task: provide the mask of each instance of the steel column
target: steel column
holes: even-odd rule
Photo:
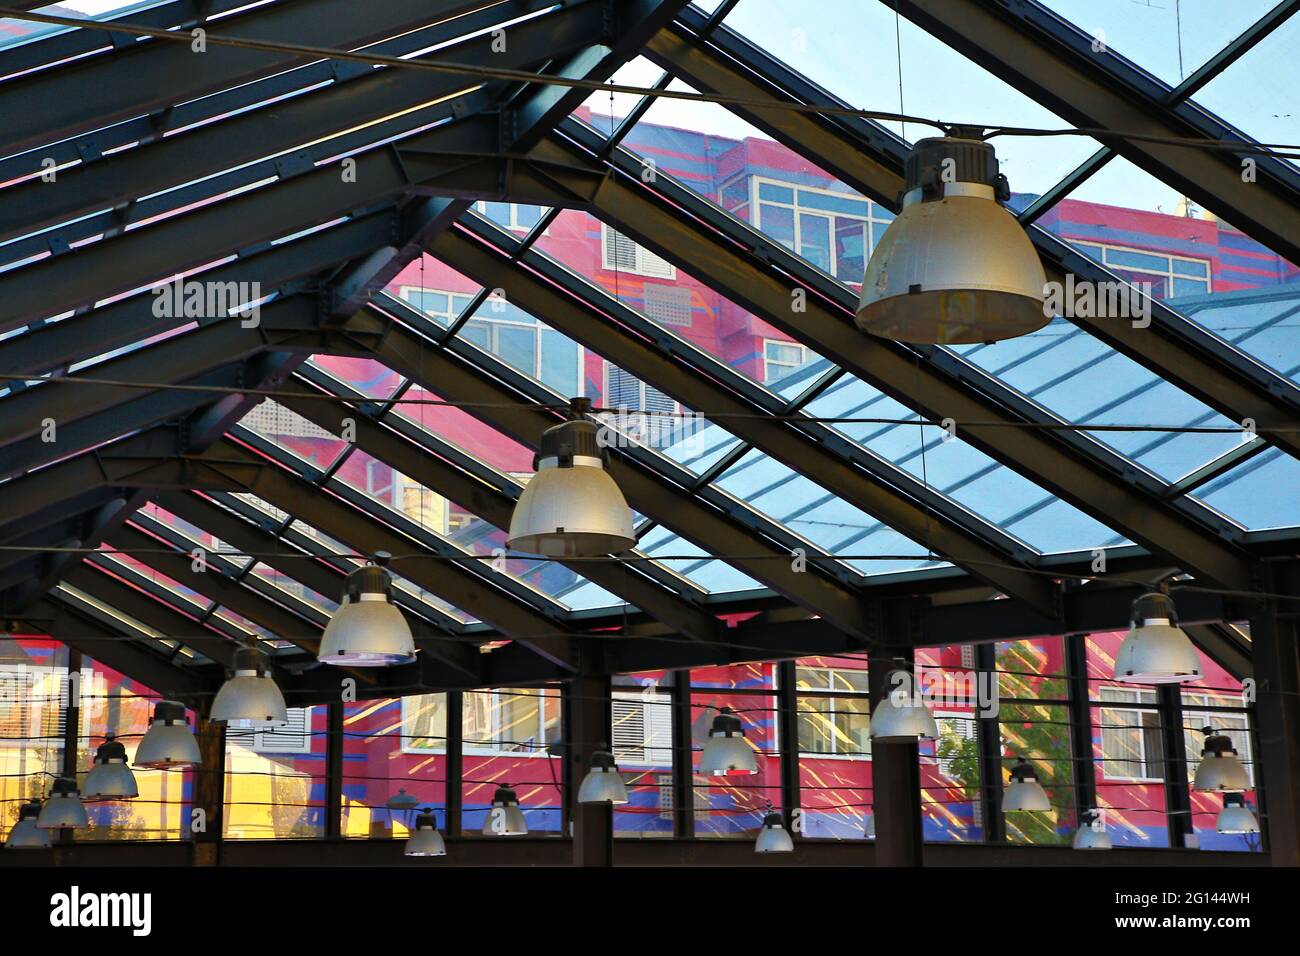
[[[916,743],[887,743],[876,740],[872,746],[872,810],[875,824],[874,861],[877,866],[895,866],[918,867],[923,865],[923,848],[920,781],[918,748]],[[897,666],[894,659],[902,657],[910,669],[911,653],[880,648],[870,652],[868,658],[868,677],[873,708],[890,693],[889,675]],[[890,626],[906,633],[910,628],[906,619],[906,608],[889,608]]]
[[[1257,790],[1266,806],[1268,848],[1274,865],[1300,866],[1300,652],[1300,626],[1297,622],[1296,609],[1300,591],[1295,574],[1271,573],[1269,577],[1271,590],[1287,595],[1287,599],[1261,599],[1250,619],[1253,656],[1257,691],[1254,713],[1259,749]]]
[[[594,867],[608,867],[613,865],[613,807],[608,804],[582,804],[577,802],[577,788],[590,768],[593,753],[612,746],[611,704],[612,684],[609,674],[584,674],[568,683],[571,723],[567,734],[569,742],[565,752],[571,768],[567,780],[571,781],[569,802],[572,812],[573,861],[575,866]]]

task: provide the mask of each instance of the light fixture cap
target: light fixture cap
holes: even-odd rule
[[[83,799],[87,802],[133,799],[138,796],[138,786],[133,773],[127,765],[127,755],[125,747],[110,734],[98,748],[90,770],[87,774],[83,786]]]
[[[417,857],[446,856],[446,849],[444,838],[437,828],[436,814],[431,809],[425,809],[417,816],[414,829],[406,843],[403,855]]]
[[[1100,811],[1094,808],[1080,811],[1080,823],[1074,835],[1072,845],[1075,850],[1112,850],[1112,842],[1103,822]]]
[[[528,831],[525,819],[516,794],[509,784],[503,784],[496,789],[482,829],[483,836],[517,836],[526,835]]]

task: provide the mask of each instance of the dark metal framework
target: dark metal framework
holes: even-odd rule
[[[217,688],[237,642],[260,639],[220,611],[228,609],[286,643],[273,651],[275,674],[293,703],[337,703],[337,675],[298,666],[312,660],[326,614],[220,555],[194,571],[191,540],[142,508],[151,502],[320,594],[335,596],[351,562],[300,528],[303,524],[356,551],[424,552],[440,559],[396,568],[413,589],[399,594],[423,653],[418,664],[357,676],[362,698],[447,689],[453,715],[462,689],[551,683],[599,690],[617,672],[839,653],[905,654],[917,647],[1067,634],[1072,678],[1082,666],[1080,633],[1124,626],[1139,581],[1181,577],[1180,615],[1204,650],[1230,670],[1292,695],[1259,707],[1274,859],[1297,862],[1296,628],[1278,603],[1298,594],[1294,535],[1246,535],[1187,493],[1270,443],[1298,456],[1300,420],[1297,386],[1158,302],[1141,340],[1125,323],[1074,322],[1226,416],[1253,419],[1267,436],[1173,486],[1064,422],[953,352],[870,340],[852,327],[853,291],[664,174],[646,180],[641,159],[620,144],[651,104],[648,97],[606,135],[571,117],[589,91],[218,46],[197,58],[182,44],[78,28],[0,52],[0,104],[13,103],[1,142],[0,329],[0,374],[11,376],[0,404],[0,616],[18,632],[49,634],[161,692],[200,704]],[[394,411],[410,387],[432,389],[519,443],[535,448],[566,400],[456,334],[493,288],[550,325],[688,406],[722,413],[737,444],[702,475],[646,448],[619,449],[611,469],[648,531],[659,525],[743,571],[768,590],[758,595],[713,595],[638,551],[619,564],[571,564],[572,570],[626,602],[620,610],[577,612],[341,482],[337,463],[321,472],[238,422],[265,394],[328,433],[354,432],[350,448],[384,462],[500,529],[522,486]],[[887,207],[895,207],[907,144],[869,121],[776,107],[846,105],[723,25],[734,0],[707,15],[679,0],[395,0],[364,9],[338,0],[280,0],[220,19],[221,35],[410,55],[601,82],[639,53],[698,90],[775,105],[732,106],[741,117]],[[1120,57],[1091,55],[1080,33],[1034,3],[900,1],[899,12],[1078,125],[1253,143],[1193,105],[1189,97],[1288,18],[1300,4],[1284,1],[1177,88],[1166,88]],[[927,418],[992,423],[963,429],[971,445],[1137,543],[1113,556],[1124,578],[1067,587],[1088,561],[1045,557],[891,462],[811,419],[808,404],[843,375],[858,376]],[[792,400],[771,393],[534,248],[561,209],[586,210],[836,363],[835,369]],[[1300,260],[1300,184],[1291,166],[1255,151],[1260,178],[1243,190],[1233,151],[1162,146],[1098,133],[1105,147],[1022,215],[1050,275],[1107,273],[1033,224],[1035,217],[1118,154],[1170,183],[1286,256]],[[716,486],[713,479],[757,449],[954,565],[875,581]],[[220,283],[258,282],[267,293],[259,322],[157,315],[148,286],[181,273]],[[485,288],[447,329],[382,290],[404,265],[427,251]],[[893,750],[876,767],[895,828],[876,854],[899,864],[922,858],[909,756]],[[357,392],[308,360],[313,354],[373,358],[404,378],[399,392],[381,401]],[[129,16],[123,23],[187,29],[240,4],[175,0]],[[525,237],[501,230],[471,209],[477,199],[534,202],[552,208]],[[586,814],[575,832],[575,855],[593,866],[610,862],[608,818]],[[141,562],[199,595],[185,598],[110,556],[113,548],[141,551]],[[1001,775],[995,724],[980,727],[986,783]],[[688,793],[690,740],[674,739],[678,796]],[[601,727],[595,707],[571,702],[574,726]],[[727,628],[718,615],[745,608],[759,615]],[[797,774],[785,766],[784,801],[798,802]],[[988,785],[984,813],[995,820],[1000,790]],[[1075,782],[1080,803],[1096,795],[1086,773]],[[1223,622],[1250,621],[1251,647]],[[791,315],[791,293],[803,290],[808,311]],[[506,24],[510,42],[497,51],[492,28]],[[673,689],[679,719],[690,701]]]

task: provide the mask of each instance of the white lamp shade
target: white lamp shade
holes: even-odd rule
[[[120,763],[114,762],[95,765],[86,776],[84,784],[84,798],[88,801],[104,801],[133,799],[138,796],[138,787],[133,772],[124,762]]]
[[[415,657],[415,648],[411,628],[399,608],[389,602],[387,594],[362,593],[356,601],[346,597],[328,624],[322,638],[317,658],[324,663],[349,667],[391,666],[411,662]]]
[[[1113,679],[1121,682],[1144,683],[1180,683],[1199,679],[1202,673],[1199,655],[1191,641],[1183,631],[1166,620],[1155,619],[1143,622],[1130,630],[1116,654]]]
[[[125,747],[110,736],[97,749],[92,766],[82,786],[83,800],[88,801],[110,801],[132,799],[138,796],[138,787],[133,773],[128,766]]]
[[[578,800],[579,804],[591,804],[608,803],[614,805],[626,805],[629,801],[625,782],[616,768],[608,769],[594,766],[583,779],[579,789]]]
[[[406,842],[404,855],[414,857],[437,857],[446,855],[446,846],[442,835],[436,827],[436,817],[429,811],[417,817],[416,827]]]
[[[1112,850],[1112,842],[1098,811],[1090,811],[1086,810],[1080,814],[1081,821],[1073,837],[1073,848],[1077,850]]]
[[[630,510],[618,485],[603,467],[599,458],[580,459],[570,467],[549,466],[544,462],[520,495],[512,514],[507,544],[512,550],[553,557],[590,557],[614,554],[631,549],[636,543]]]
[[[918,142],[908,162],[903,209],[881,237],[867,267],[855,322],[864,331],[889,339],[917,343],[946,344],[990,342],[1023,335],[1043,327],[1052,317],[1044,307],[1046,276],[1039,256],[1024,229],[998,202],[995,181],[997,165],[991,146],[973,139],[933,138]],[[955,181],[925,182],[925,167],[947,162],[951,157],[956,163]]]
[[[5,841],[5,849],[43,849],[51,847],[51,843],[48,831],[38,828],[37,823],[41,808],[38,802],[34,801],[23,805],[20,809],[20,818],[11,829]]]
[[[154,716],[147,731],[137,747],[133,762],[135,767],[150,769],[184,769],[201,765],[202,760],[197,741],[186,722],[184,705],[171,701],[161,701],[156,705]]]
[[[36,820],[36,827],[43,830],[61,830],[85,828],[89,826],[88,816],[74,781],[67,778],[59,778],[55,782],[50,795],[44,803]]]
[[[930,710],[918,701],[910,697],[902,704],[895,703],[893,693],[887,693],[878,702],[871,716],[870,733],[873,740],[885,742],[898,742],[936,739],[939,735],[937,724]]]
[[[481,832],[485,836],[515,836],[526,835],[528,831],[526,822],[515,792],[507,786],[498,787],[489,809]]]
[[[288,722],[286,705],[282,692],[271,678],[252,673],[237,672],[219,690],[213,702],[210,714],[210,720],[225,722],[247,722],[258,725],[282,725]]]
[[[1237,792],[1251,789],[1252,784],[1245,769],[1235,754],[1228,753],[1221,755],[1203,755],[1194,775],[1193,790],[1200,792],[1221,792],[1232,791]]]
[[[755,753],[743,736],[711,736],[703,748],[698,772],[702,775],[711,776],[754,775],[759,770]]]
[[[1260,827],[1258,821],[1239,794],[1226,795],[1224,806],[1216,818],[1216,831],[1225,834],[1247,834],[1260,832]]]
[[[1027,761],[1021,758],[1011,772],[1011,780],[1003,795],[1002,806],[1003,812],[1036,811],[1052,811],[1050,800]]]
[[[759,832],[755,845],[755,852],[760,853],[792,852],[794,848],[792,836],[785,827],[780,814],[769,814],[765,819],[762,827]]]

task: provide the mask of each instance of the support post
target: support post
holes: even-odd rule
[[[975,717],[980,769],[980,802],[984,843],[1003,843],[1006,839],[1006,829],[1001,807],[1003,790],[1001,729],[998,717],[979,715]],[[996,668],[996,645],[991,642],[975,645],[975,658],[977,674],[988,674],[989,685],[996,695],[1000,694]]]
[[[446,836],[461,836],[462,830],[463,783],[463,693],[459,691],[446,691],[447,715],[446,722],[445,759],[446,763],[444,789],[444,831]]]
[[[1258,747],[1256,791],[1262,813],[1267,844],[1274,866],[1300,866],[1300,654],[1297,643],[1300,638],[1297,601],[1260,600],[1257,613],[1250,618],[1254,671],[1257,695],[1254,710]],[[1266,576],[1266,591],[1300,596],[1300,582],[1277,573]]]
[[[692,717],[690,702],[690,670],[674,671],[671,699],[672,707],[673,796],[674,836],[678,838],[690,838],[694,836],[694,791]]]
[[[1157,689],[1164,752],[1166,805],[1169,845],[1173,848],[1187,847],[1193,834],[1185,731],[1181,695],[1181,684],[1162,684]]]
[[[82,665],[82,655],[80,651],[65,645],[67,653],[67,680],[65,685],[67,689],[67,696],[58,703],[63,709],[64,727],[61,775],[76,781],[78,768],[78,747],[80,735],[80,672]],[[63,830],[58,835],[60,843],[73,843],[74,837],[72,830]]]
[[[324,831],[326,839],[339,839],[342,835],[342,801],[344,758],[344,704],[340,701],[333,701],[327,705],[325,823]]]
[[[596,751],[612,746],[611,678],[607,675],[583,674],[568,683],[571,722],[568,731],[569,745],[566,749],[570,773],[566,774],[566,796],[572,815],[573,862],[576,867],[608,867],[613,865],[613,807],[608,804],[581,804],[577,802],[577,788],[591,767],[592,756]]]
[[[191,816],[191,831],[195,866],[218,866],[221,861],[221,850],[224,837],[226,726],[224,722],[214,722],[204,717],[196,716],[195,732],[201,759],[200,765],[194,769],[192,815],[194,810],[202,810],[204,815],[202,829],[194,829]]]
[[[1091,709],[1086,658],[1086,634],[1072,634],[1063,636],[1067,685],[1067,704],[1070,723],[1070,748],[1074,769],[1074,783],[1076,812],[1097,806],[1096,778],[1093,747]]]
[[[778,738],[782,743],[779,757],[780,763],[781,811],[794,838],[802,834],[795,829],[795,812],[800,805],[799,756],[797,707],[796,666],[795,661],[782,661],[777,666],[777,716]]]
[[[873,740],[872,757],[873,810],[875,821],[875,861],[877,866],[922,866],[923,854],[918,748],[916,743],[886,743]],[[868,653],[868,673],[873,711],[877,703],[890,693],[889,673],[899,666],[897,660],[901,658],[907,668],[912,668],[911,651],[884,648]],[[896,620],[907,613],[906,605],[891,606],[886,609],[891,613],[885,623],[885,634],[896,632],[899,626],[907,627],[906,620]]]

